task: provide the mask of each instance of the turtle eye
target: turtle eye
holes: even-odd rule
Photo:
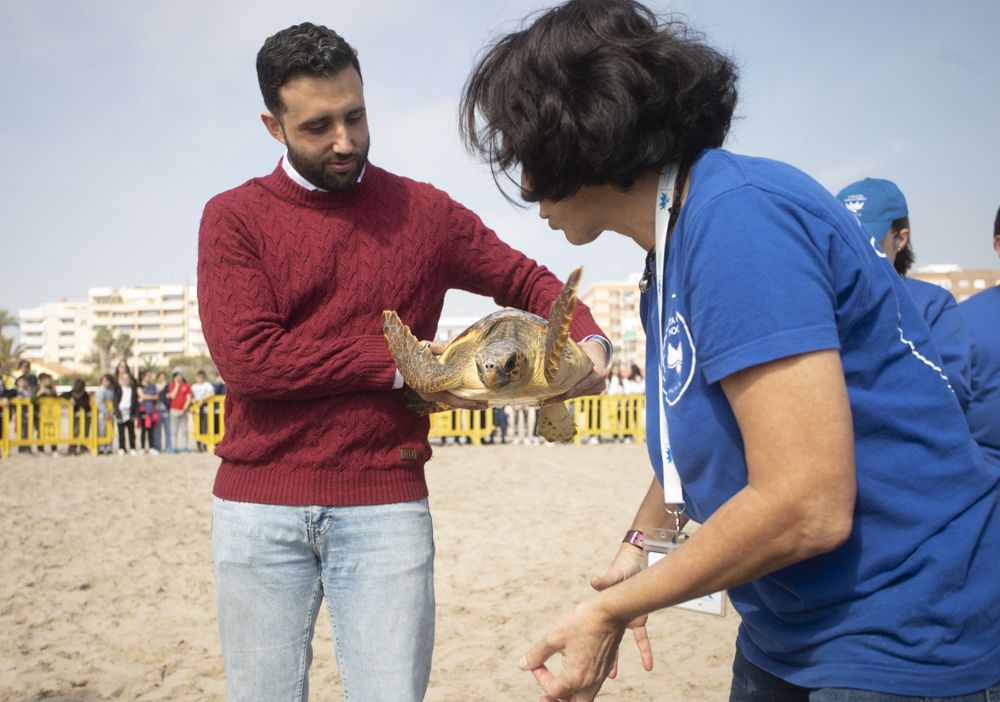
[[[506,373],[511,373],[515,369],[516,363],[516,357],[511,356],[505,364],[503,368]]]

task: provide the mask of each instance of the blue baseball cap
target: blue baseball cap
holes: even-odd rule
[[[909,215],[905,198],[897,186],[889,180],[870,178],[865,178],[846,187],[839,192],[837,197],[858,219],[861,224],[880,242],[884,239],[893,221]]]

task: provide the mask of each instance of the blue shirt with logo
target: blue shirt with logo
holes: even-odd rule
[[[1000,466],[1000,286],[983,291],[959,304],[958,308],[964,320],[971,339],[971,398],[966,414],[973,436],[996,465]]]
[[[857,494],[852,534],[841,547],[732,589],[729,595],[742,620],[737,646],[753,664],[802,687],[849,687],[912,695],[953,695],[982,689],[1000,680],[1000,516],[997,505],[998,479],[972,438],[928,328],[881,249],[844,206],[808,176],[782,163],[711,150],[703,152],[691,170],[691,187],[667,246],[663,292],[663,340],[657,337],[655,285],[643,295],[642,310],[647,339],[647,426],[650,457],[660,478],[659,411],[665,411],[673,461],[682,479],[688,514],[701,523],[748,483],[741,434],[719,381],[743,369],[785,357],[828,349],[840,351],[851,407],[855,443]]]
[[[943,361],[943,367],[958,401],[964,411],[968,405],[970,397],[970,338],[954,297],[942,287],[920,280],[907,277],[903,279],[904,286],[922,317],[930,328],[934,343]]]

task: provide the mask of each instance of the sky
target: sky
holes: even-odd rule
[[[280,29],[306,20],[332,27],[359,50],[372,140],[370,161],[393,172],[432,183],[477,212],[503,239],[562,276],[584,264],[584,284],[623,279],[642,268],[643,252],[609,231],[589,247],[574,248],[537,218],[537,208],[517,209],[499,195],[487,166],[466,153],[457,134],[457,103],[469,70],[482,48],[548,3],[529,0],[458,0],[345,2],[213,0],[50,0],[35,2],[0,0],[0,150],[8,161],[0,176],[0,307],[12,312],[61,299],[86,300],[88,287],[195,282],[198,227],[203,204],[215,194],[273,170],[284,149],[264,131],[254,61],[263,40]],[[786,161],[804,170],[833,192],[865,176],[894,179],[908,198],[917,265],[951,263],[968,268],[1000,266],[992,247],[992,226],[1000,200],[1000,40],[1000,3],[991,1],[845,0],[838,2],[687,0],[647,3],[658,12],[679,15],[741,66],[740,100],[726,149]],[[449,293],[445,315],[479,315],[494,308],[492,300]]]

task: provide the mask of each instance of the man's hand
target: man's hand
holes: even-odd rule
[[[606,390],[607,382],[606,352],[604,347],[599,341],[591,340],[579,344],[592,361],[593,368],[590,374],[584,378],[562,395],[545,400],[545,404],[565,401],[574,397],[600,395]]]

